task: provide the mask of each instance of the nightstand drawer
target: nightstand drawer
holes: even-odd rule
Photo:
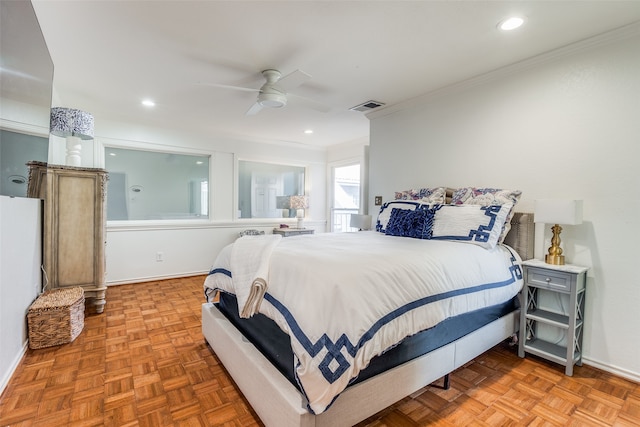
[[[560,272],[552,271],[548,269],[536,268],[529,267],[528,272],[527,281],[528,285],[562,292],[570,293],[572,280],[572,275]]]

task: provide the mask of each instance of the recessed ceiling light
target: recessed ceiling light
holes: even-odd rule
[[[149,99],[146,99],[142,101],[142,105],[149,107],[154,107],[156,105],[154,101]]]
[[[308,129],[303,132],[306,134],[313,134],[313,130],[312,129]]]
[[[501,30],[506,31],[510,31],[518,28],[524,24],[525,20],[523,17],[515,16],[506,19],[502,21],[498,24],[498,28]]]
[[[116,156],[116,153],[112,152],[110,152],[109,155],[112,156]]]
[[[203,163],[203,161],[196,161],[197,166],[198,165],[202,165]]]

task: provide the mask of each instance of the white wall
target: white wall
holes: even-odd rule
[[[336,163],[354,159],[363,161],[365,153],[365,148],[369,143],[369,137],[356,140],[334,145],[327,148],[327,163]]]
[[[28,330],[26,316],[30,305],[38,295],[41,285],[40,267],[41,263],[41,200],[0,196],[0,394],[4,390],[27,348],[28,340]],[[0,128],[14,132],[43,137],[47,137],[49,111],[33,105],[23,103],[6,98],[0,98]]]
[[[588,273],[583,350],[585,362],[640,381],[639,334],[640,281],[636,272],[640,226],[637,217],[640,210],[640,179],[638,173],[640,144],[640,26],[631,30],[588,41],[434,94],[424,96],[403,106],[371,115],[370,158],[370,194],[391,198],[394,191],[423,186],[483,186],[521,189],[523,193],[519,211],[532,211],[534,200],[540,198],[578,198],[584,200],[584,224],[577,226],[566,226],[561,236],[568,262],[591,267]],[[550,232],[544,233],[544,245],[539,228],[536,252],[539,259],[548,246]]]
[[[27,318],[28,308],[38,295],[41,287],[40,265],[41,261],[41,221],[42,201],[38,199],[0,196],[0,364],[0,395],[4,389],[27,348],[28,338]]]

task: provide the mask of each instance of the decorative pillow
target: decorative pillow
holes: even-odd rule
[[[390,218],[384,234],[395,236],[408,237],[422,239],[427,239],[431,237],[431,233],[433,222],[433,217],[434,211],[430,209],[421,209],[413,210],[393,208],[391,212]]]
[[[498,242],[507,217],[513,206],[510,202],[500,205],[481,206],[477,205],[439,205],[434,207],[435,214],[433,223],[431,240],[449,240],[472,243],[488,249],[494,248]]]
[[[413,189],[399,192],[395,192],[395,200],[411,200],[420,201],[424,203],[435,204],[441,204],[445,203],[445,187],[437,187],[435,188],[429,188]]]
[[[464,187],[456,190],[453,194],[451,204],[466,204],[486,206],[493,205],[500,205],[510,203],[512,208],[508,215],[502,231],[499,238],[499,242],[502,243],[511,227],[510,223],[514,213],[513,207],[518,203],[522,193],[520,190],[511,190],[487,188]]]
[[[386,232],[386,228],[390,218],[391,213],[393,208],[408,210],[415,210],[421,207],[423,205],[419,202],[415,201],[392,201],[386,202],[381,206],[377,219],[376,224],[376,231],[384,233]]]
[[[451,204],[470,204],[487,206],[492,205],[499,205],[507,203],[511,203],[515,206],[518,202],[522,193],[520,190],[511,190],[492,188],[463,187],[456,189],[452,196]]]

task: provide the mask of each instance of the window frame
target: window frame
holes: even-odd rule
[[[207,157],[209,162],[207,175],[208,179],[208,217],[204,218],[157,219],[113,220],[107,220],[106,225],[109,230],[127,229],[198,228],[209,225],[215,221],[214,214],[214,206],[212,193],[214,172],[213,168],[215,160],[215,152],[204,150],[194,149],[183,147],[178,147],[135,141],[126,141],[111,140],[107,141],[103,139],[101,142],[102,148],[104,169],[109,172],[106,168],[106,162],[109,148],[165,154],[173,154],[178,155]]]

